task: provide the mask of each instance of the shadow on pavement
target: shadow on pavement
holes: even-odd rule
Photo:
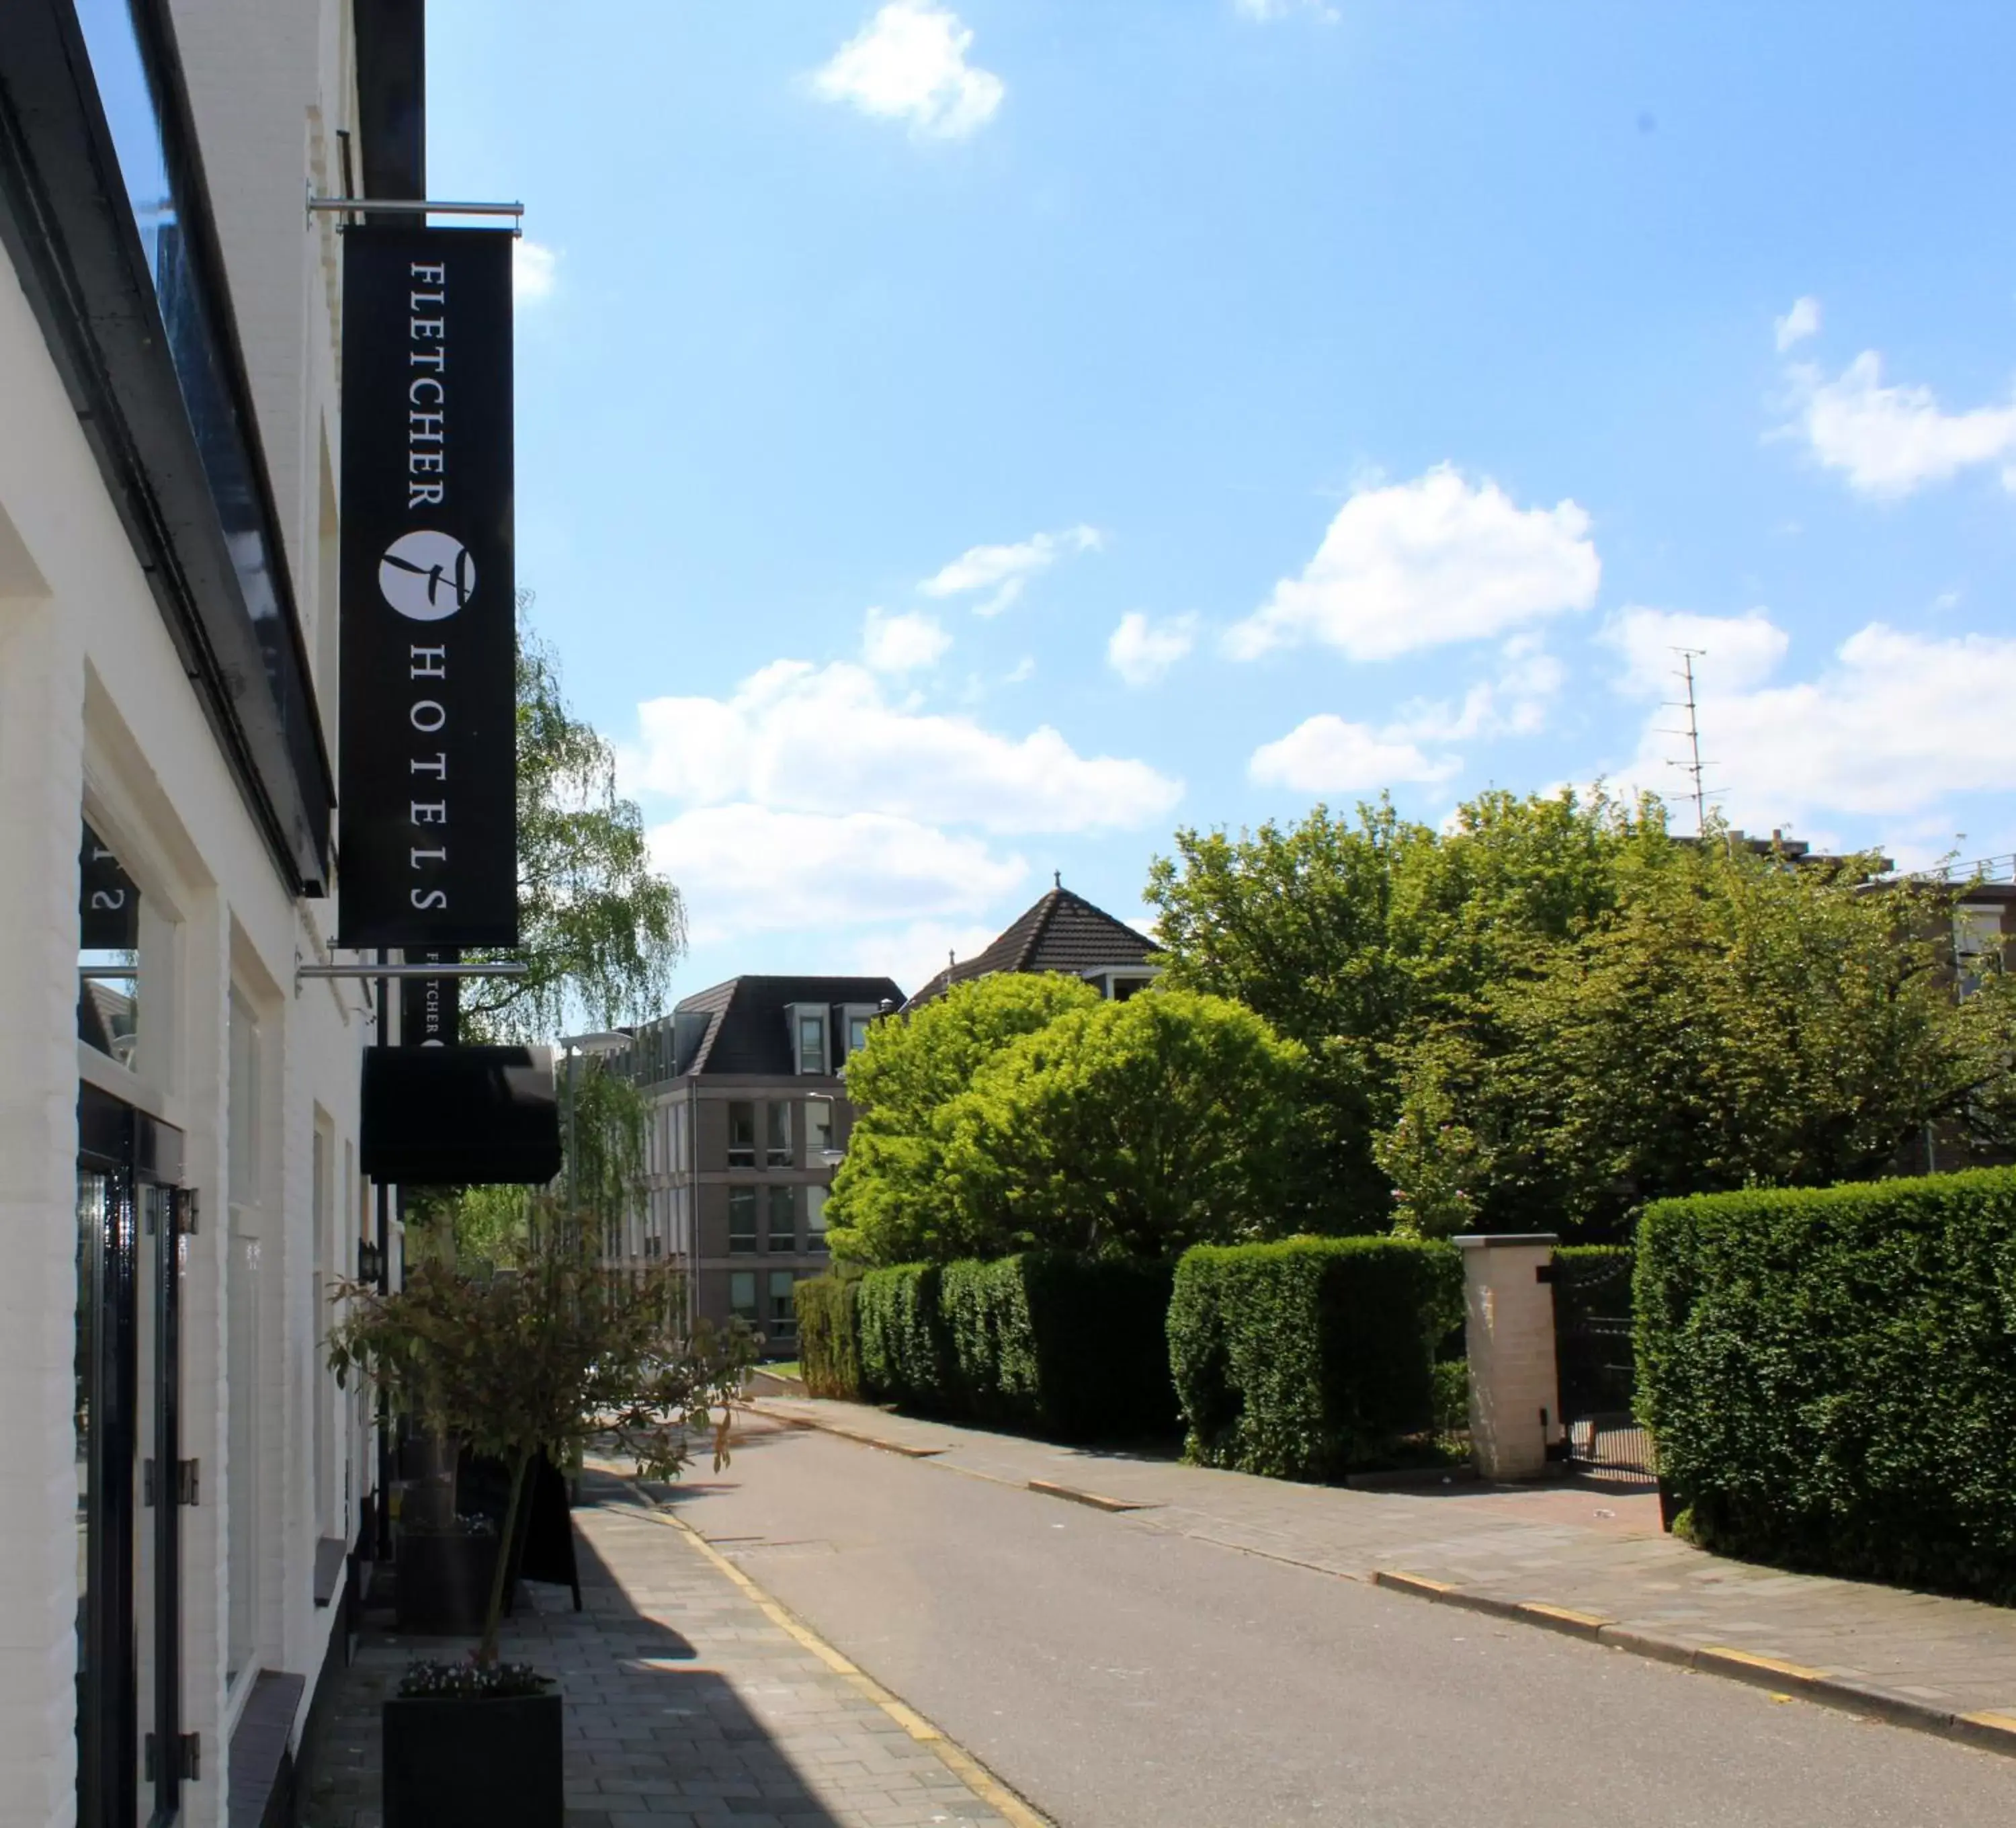
[[[610,1828],[648,1816],[668,1823],[733,1822],[736,1828],[839,1828],[838,1823],[724,1672],[700,1665],[696,1646],[678,1630],[636,1610],[619,1578],[581,1529],[574,1532],[584,1609],[576,1614],[568,1589],[525,1582],[517,1616],[506,1624],[502,1652],[557,1678],[564,1697],[566,1828]],[[394,1631],[389,1605],[365,1612],[356,1660],[333,1676],[305,1743],[299,1790],[301,1828],[378,1828],[381,1818],[380,1707],[415,1656],[450,1660],[473,1649],[473,1639],[405,1637]],[[581,1509],[626,1505],[630,1495],[617,1480],[590,1470],[581,1479]],[[753,1689],[788,1711],[791,1703],[759,1664],[744,1672]]]

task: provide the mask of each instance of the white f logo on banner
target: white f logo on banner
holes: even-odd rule
[[[466,549],[451,535],[437,531],[418,531],[400,536],[387,549],[380,563],[377,581],[387,603],[398,614],[414,621],[435,621],[450,617],[467,603],[476,585],[475,568]]]

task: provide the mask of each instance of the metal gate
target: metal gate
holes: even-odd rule
[[[1632,1294],[1633,1256],[1628,1250],[1587,1256],[1557,1254],[1553,1268],[1559,1393],[1568,1459],[1578,1469],[1612,1476],[1655,1477],[1654,1443],[1633,1414],[1636,1377]]]

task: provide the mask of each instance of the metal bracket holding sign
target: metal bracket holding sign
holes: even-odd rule
[[[347,215],[398,214],[418,216],[503,217],[514,219],[512,231],[514,238],[522,237],[523,203],[345,197],[339,198],[315,197],[311,190],[305,203],[309,222],[319,213],[339,212]],[[354,226],[347,221],[338,225],[340,230]]]

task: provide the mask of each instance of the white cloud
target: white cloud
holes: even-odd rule
[[[999,77],[967,61],[974,34],[949,9],[922,0],[891,0],[812,78],[815,91],[826,99],[846,103],[873,117],[905,121],[920,137],[963,139],[992,119],[1003,99],[1006,88]]]
[[[1878,353],[1866,350],[1834,380],[1823,380],[1811,366],[1795,366],[1790,373],[1800,402],[1794,434],[1802,437],[1823,466],[1845,473],[1849,486],[1860,494],[1880,498],[1900,498],[1931,484],[1947,480],[1965,467],[2001,463],[2004,485],[2016,489],[2016,402],[1950,414],[1941,409],[1931,390],[1922,385],[1885,386]]]
[[[1411,742],[1391,740],[1364,725],[1323,714],[1310,718],[1285,736],[1256,750],[1249,761],[1249,776],[1257,783],[1282,785],[1301,792],[1325,793],[1371,790],[1399,783],[1439,781],[1458,772],[1461,760],[1452,755],[1431,758]]]
[[[987,601],[974,605],[974,613],[985,617],[998,614],[1017,599],[1031,577],[1052,566],[1061,555],[1099,549],[1103,541],[1096,528],[1082,525],[1057,533],[1040,532],[1019,543],[974,546],[917,585],[922,594],[938,598],[992,591]]]
[[[1712,671],[1705,673],[1700,700],[1703,749],[1710,761],[1709,778],[1735,822],[1766,828],[1809,813],[1895,816],[1931,813],[1954,793],[2008,790],[2007,706],[2016,693],[2016,639],[1978,635],[1933,639],[1877,624],[1867,624],[1843,642],[1815,679],[1748,690],[1726,689]],[[1638,768],[1646,783],[1671,788],[1665,763],[1676,754],[1669,711],[1653,713],[1642,739]]]
[[[1776,347],[1781,354],[1798,343],[1816,334],[1820,328],[1821,316],[1819,300],[1809,295],[1799,297],[1785,315],[1773,320]]]
[[[913,995],[948,963],[949,957],[971,959],[999,935],[999,924],[987,925],[947,919],[920,919],[862,931],[841,955],[841,967],[855,974],[891,976],[909,995]]]
[[[917,613],[887,616],[880,608],[869,608],[865,619],[862,645],[862,658],[868,667],[878,672],[900,674],[934,666],[949,648],[952,638],[934,617]]]
[[[1568,499],[1550,509],[1520,509],[1494,482],[1473,486],[1445,464],[1407,484],[1367,488],[1352,495],[1334,517],[1316,555],[1298,578],[1280,580],[1268,603],[1229,631],[1225,646],[1233,658],[1251,659],[1276,647],[1320,640],[1359,660],[1382,659],[1441,644],[1492,637],[1567,611],[1587,609],[1595,599],[1600,570],[1586,511]]]
[[[556,250],[522,236],[513,242],[513,290],[516,302],[529,304],[541,303],[550,297],[556,288],[559,256]]]
[[[1627,696],[1671,700],[1684,692],[1677,649],[1696,650],[1697,693],[1712,689],[1724,693],[1744,691],[1759,685],[1773,672],[1787,651],[1790,637],[1758,609],[1737,617],[1721,617],[1630,606],[1607,624],[1599,639],[1622,657],[1625,668],[1615,683]]]
[[[744,680],[727,699],[661,697],[639,706],[641,744],[624,757],[628,790],[661,793],[699,808],[747,801],[774,810],[838,815],[862,811],[999,832],[1078,832],[1135,827],[1165,816],[1182,797],[1183,785],[1137,759],[1080,756],[1055,729],[1043,725],[1018,739],[988,731],[968,717],[921,713],[891,704],[875,675],[859,665],[778,660]]]
[[[648,831],[652,860],[679,884],[687,901],[695,943],[707,945],[754,931],[803,928],[818,934],[866,922],[977,915],[1022,883],[1028,869],[1021,856],[996,856],[981,839],[943,832],[913,820],[866,811],[830,815],[785,811],[752,803],[692,808]]]
[[[1459,707],[1439,700],[1413,700],[1402,705],[1380,735],[1388,742],[1448,742],[1505,735],[1529,736],[1540,732],[1565,676],[1561,663],[1541,646],[1536,637],[1525,634],[1505,643],[1496,678],[1471,686]]]
[[[1107,662],[1127,685],[1139,689],[1158,682],[1175,663],[1190,653],[1194,644],[1197,617],[1187,615],[1157,626],[1141,611],[1126,613],[1108,639]]]

